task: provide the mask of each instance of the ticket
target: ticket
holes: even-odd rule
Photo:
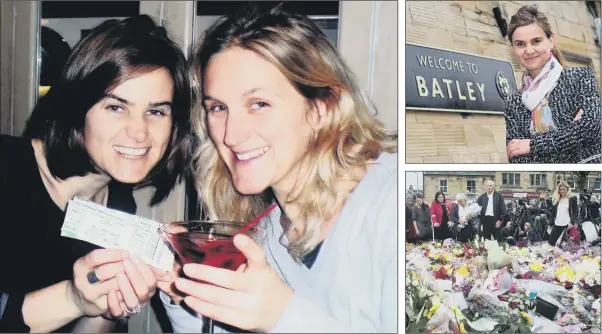
[[[152,220],[105,207],[101,205],[75,197],[74,199],[69,201],[64,222],[61,231],[61,236],[67,237],[84,241],[106,248],[127,250],[132,254],[136,254],[148,264],[169,272],[173,267],[174,255],[168,244],[160,238],[159,229],[161,224]]]

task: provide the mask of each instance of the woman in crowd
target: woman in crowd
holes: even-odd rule
[[[405,218],[406,234],[406,242],[416,243],[418,240],[418,235],[414,226],[412,218],[412,209],[414,206],[415,199],[415,195],[407,195],[406,198],[405,212],[406,216]]]
[[[433,223],[431,220],[430,210],[429,206],[425,203],[422,195],[415,195],[414,205],[412,209],[412,224],[417,240],[427,240],[433,238],[434,228]]]
[[[65,66],[58,81],[39,102],[32,114],[23,138],[0,136],[0,208],[4,222],[0,236],[0,264],[4,270],[0,276],[0,290],[2,297],[0,327],[2,331],[47,332],[51,331],[110,332],[116,324],[114,320],[139,312],[155,291],[158,276],[160,280],[165,272],[154,270],[137,257],[117,250],[94,250],[95,246],[78,240],[60,237],[68,201],[76,197],[134,214],[137,208],[132,193],[134,186],[154,185],[156,191],[152,200],[153,205],[165,199],[186,166],[190,136],[190,89],[184,54],[148,16],[139,16],[121,21],[111,20],[100,24],[76,45]]]
[[[601,134],[600,130],[601,114],[600,98],[593,72],[589,67],[568,68],[556,40],[547,17],[537,9],[537,5],[528,5],[520,8],[518,12],[511,18],[508,35],[516,61],[526,70],[522,79],[522,89],[508,97],[506,104],[505,117],[507,136],[507,154],[511,163],[600,163],[601,143]]]
[[[437,240],[444,240],[453,237],[448,225],[449,218],[453,209],[453,205],[450,201],[446,199],[444,193],[440,191],[436,193],[435,198],[432,202],[430,209],[431,213],[431,217],[435,231],[435,236]]]
[[[174,286],[185,294],[186,309],[176,304],[175,293],[161,284],[168,295],[160,294],[176,331],[199,332],[204,319],[187,312],[187,308],[215,320],[215,331],[302,332],[396,332],[398,320],[397,295],[397,136],[388,134],[381,122],[371,114],[368,100],[340,55],[317,25],[305,16],[289,13],[278,7],[266,10],[247,7],[237,13],[221,19],[207,31],[192,57],[193,86],[197,87],[198,105],[193,115],[201,143],[196,155],[197,184],[202,203],[210,219],[247,222],[274,203],[278,205],[259,223],[267,232],[265,240],[259,244],[244,235],[235,236],[234,243],[249,261],[236,272],[197,264],[186,264],[182,270],[187,277],[178,279]]]
[[[450,220],[453,224],[451,228],[456,237],[457,241],[462,242],[466,242],[472,239],[474,234],[472,230],[473,228],[470,220],[466,211],[468,207],[466,195],[464,193],[460,193],[456,195],[457,205],[455,205],[451,214],[451,218]]]
[[[572,195],[569,185],[566,181],[561,181],[558,185],[553,195],[553,199],[552,218],[554,223],[548,242],[551,246],[555,246],[559,238],[567,228],[572,228],[578,213],[578,205],[577,198]]]

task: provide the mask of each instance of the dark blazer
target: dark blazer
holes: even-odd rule
[[[570,223],[574,225],[578,214],[578,205],[577,198],[573,196],[569,198],[569,209]],[[557,203],[553,205],[552,210],[552,217],[554,224],[557,216],[558,204],[558,203]]]
[[[548,99],[554,121],[558,129],[546,132],[531,135],[530,130],[531,113],[521,101],[521,93],[516,91],[507,98],[505,108],[506,138],[506,144],[513,139],[530,139],[531,154],[509,158],[509,163],[576,163],[591,157],[598,157],[586,162],[591,163],[601,163],[600,155],[602,143],[600,130],[601,116],[600,96],[593,71],[588,67],[575,67],[573,68],[564,68],[555,88],[548,94]],[[580,109],[584,110],[582,117],[579,121],[573,121]]]
[[[493,207],[494,219],[495,221],[500,220],[504,221],[504,218],[506,214],[506,207],[501,193],[494,191],[492,201],[493,199]],[[487,191],[477,198],[477,203],[482,207],[481,212],[480,216],[482,222],[484,218],[486,213],[486,211],[488,202],[488,198]]]

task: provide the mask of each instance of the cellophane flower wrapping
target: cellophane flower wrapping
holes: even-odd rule
[[[559,307],[559,313],[554,321],[544,320],[560,328],[557,332],[575,332],[578,327],[583,332],[600,332],[600,250],[593,246],[583,247],[575,251],[567,245],[554,248],[543,243],[532,243],[530,247],[520,249],[514,246],[501,246],[491,242],[486,243],[487,249],[483,249],[483,242],[466,244],[448,241],[433,244],[429,242],[417,246],[409,244],[406,250],[406,271],[412,271],[432,296],[428,299],[431,306],[435,301],[440,304],[435,311],[423,310],[422,316],[430,315],[429,319],[423,319],[425,326],[420,330],[436,332],[453,332],[458,328],[449,295],[455,293],[461,292],[470,310],[466,315],[467,321],[473,322],[481,318],[486,317],[501,324],[509,325],[520,320],[520,312],[524,312],[538,324],[532,329],[539,331],[543,328],[552,328],[541,325],[542,316],[529,308],[535,298],[540,297],[552,302]],[[492,277],[503,271],[498,290],[492,291],[487,288],[486,281],[493,282]],[[452,291],[442,288],[441,281],[451,280]],[[571,319],[562,326],[554,322],[567,314],[564,320]],[[408,285],[418,284],[413,281],[406,281],[406,292]],[[415,315],[421,310],[415,310],[411,312]],[[508,286],[514,286],[511,292]],[[506,255],[512,259],[507,261]]]

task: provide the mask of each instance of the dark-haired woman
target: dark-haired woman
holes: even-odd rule
[[[23,138],[0,136],[0,211],[4,217],[0,237],[0,291],[2,295],[0,330],[17,332],[42,331],[111,332],[115,327],[115,320],[140,312],[155,291],[157,282],[165,273],[150,267],[136,257],[118,250],[100,249],[81,241],[61,237],[61,229],[68,200],[77,197],[134,214],[137,208],[132,192],[134,186],[152,185],[156,189],[152,205],[164,200],[187,164],[189,133],[190,86],[186,73],[186,61],[182,52],[148,16],[138,16],[121,21],[111,20],[101,24],[75,46],[58,80],[34,109]]]
[[[448,223],[453,209],[453,205],[451,201],[447,200],[444,193],[440,191],[436,193],[435,198],[432,202],[430,209],[432,222],[433,222],[433,227],[435,230],[435,238],[438,240],[443,240],[453,237],[452,233],[449,229]]]
[[[601,104],[594,73],[589,67],[567,67],[548,19],[535,5],[528,5],[520,8],[510,21],[508,35],[516,61],[526,70],[523,76],[521,91],[513,93],[506,102],[505,115],[507,138],[507,155],[511,163],[600,163],[601,159]]]
[[[417,235],[417,239],[422,240],[427,240],[433,236],[433,227],[431,219],[430,210],[429,206],[425,203],[423,197],[420,195],[416,195],[415,203],[412,209],[412,219],[413,227]]]

